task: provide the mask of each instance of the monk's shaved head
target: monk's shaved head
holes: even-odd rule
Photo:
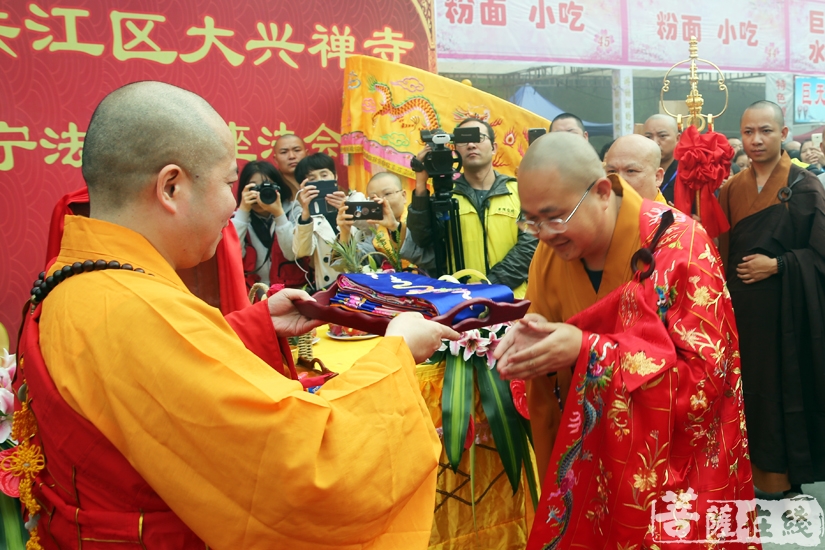
[[[392,183],[398,189],[403,189],[403,185],[401,180],[399,176],[391,172],[381,172],[372,176],[368,183],[368,186],[372,184],[387,181]]]
[[[633,134],[618,138],[612,145],[605,156],[605,167],[608,173],[619,175],[643,197],[654,201],[658,194],[664,172],[660,167],[661,157],[660,147],[652,140],[641,135]]]
[[[761,100],[753,103],[747,107],[740,120],[744,119],[745,114],[748,110],[757,109],[767,109],[772,111],[774,120],[777,125],[781,130],[785,125],[784,115],[780,106],[773,102],[766,100]]]
[[[543,135],[531,144],[526,153],[519,168],[519,176],[526,172],[550,170],[556,172],[566,184],[571,185],[585,189],[592,181],[605,176],[602,165],[597,153],[590,144],[579,136],[566,132],[556,132]]]
[[[307,156],[306,148],[304,142],[299,136],[292,134],[286,134],[279,137],[274,144],[274,152],[273,159],[282,175],[295,187],[295,191],[297,191],[297,186],[300,182],[295,181],[294,173],[297,166],[300,161]]]
[[[621,151],[632,151],[634,156],[637,160],[646,164],[652,167],[659,167],[661,160],[661,150],[653,141],[638,134],[630,134],[632,135],[623,136],[616,139],[605,157],[605,162],[610,156],[611,151],[615,153]]]
[[[146,81],[123,86],[106,96],[93,113],[85,138],[82,162],[82,173],[88,187],[92,204],[103,209],[119,209],[147,188],[163,167],[171,164],[178,165],[195,178],[198,172],[210,168],[216,159],[226,155],[225,141],[229,135],[225,123],[215,110],[201,97],[191,92],[166,83]]]
[[[662,114],[654,114],[647,119],[644,124],[644,136],[652,140],[659,146],[661,153],[661,161],[660,166],[667,171],[674,159],[674,151],[679,139],[680,135],[675,119],[670,116]]]
[[[666,124],[667,126],[673,133],[678,134],[678,126],[675,119],[669,115],[663,114],[653,114],[645,122],[646,126],[648,123],[655,122],[661,124]]]
[[[300,143],[301,146],[305,148],[304,140],[298,136],[294,134],[284,134],[277,139],[274,146],[276,150],[281,146],[288,146],[287,144],[291,144],[289,146],[291,146],[293,142],[296,144]]]
[[[519,169],[518,184],[522,215],[530,225],[525,227],[566,261],[582,259],[590,270],[601,270],[609,247],[618,208],[612,181],[606,177],[601,161],[592,146],[578,135],[565,132],[545,134],[530,145]]]

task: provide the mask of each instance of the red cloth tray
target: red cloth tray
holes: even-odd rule
[[[444,314],[430,319],[436,322],[452,327],[456,331],[460,332],[520,319],[527,313],[530,305],[530,300],[520,300],[513,303],[501,303],[485,298],[475,298],[462,303]],[[383,336],[391,319],[386,317],[381,317],[330,306],[330,300],[338,291],[337,281],[329,288],[313,295],[314,301],[305,300],[293,302],[301,314],[309,318],[317,319]],[[489,315],[482,319],[476,318],[465,319],[454,325],[453,320],[460,311],[472,305],[483,305],[489,309]]]

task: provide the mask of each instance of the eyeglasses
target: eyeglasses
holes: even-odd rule
[[[479,137],[479,141],[477,142],[470,142],[473,143],[482,143],[488,140],[491,140],[489,136],[485,134],[480,134]],[[465,147],[470,144],[468,143],[456,143],[455,146],[458,147]]]
[[[557,234],[564,233],[567,229],[567,224],[576,212],[589,192],[598,180],[598,178],[590,184],[568,217],[563,220],[559,218],[555,219],[541,221],[537,222],[528,220],[522,220],[516,221],[519,229],[533,236],[539,236],[543,228],[548,234]]]

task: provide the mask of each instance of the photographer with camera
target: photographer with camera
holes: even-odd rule
[[[290,220],[297,217],[296,210],[300,213],[300,204],[292,198],[292,191],[274,166],[267,161],[253,161],[246,164],[239,177],[237,200],[238,207],[232,219],[241,244],[246,282],[248,287],[259,281],[267,285],[282,284],[288,287],[299,288],[305,285],[309,262],[305,259],[300,266],[296,263],[296,257],[292,250],[294,223]]]
[[[455,143],[455,150],[463,164],[463,173],[455,180],[451,194],[457,201],[462,242],[464,267],[484,273],[492,283],[505,285],[513,289],[517,298],[524,297],[529,266],[538,241],[534,237],[519,230],[516,224],[521,211],[516,179],[493,171],[493,159],[497,150],[493,128],[486,121],[468,117],[455,128],[479,128],[479,141],[474,143]],[[430,174],[421,165],[427,166],[427,156],[432,151],[428,144],[417,157],[416,187],[408,213],[408,229],[415,243],[429,253],[434,249],[437,234],[446,234],[434,225],[445,223],[437,219],[427,185]]]
[[[373,205],[370,209],[361,209],[362,202],[351,199],[339,209],[337,219],[340,242],[347,242],[354,237],[365,254],[378,252],[389,258],[392,255],[399,256],[405,269],[410,263],[428,270],[434,261],[432,251],[428,256],[424,250],[416,245],[413,239],[407,237],[406,211],[407,193],[399,177],[392,172],[381,172],[372,176],[366,187],[366,193]],[[362,228],[373,228],[373,239],[367,239]],[[355,225],[358,221],[361,228]]]

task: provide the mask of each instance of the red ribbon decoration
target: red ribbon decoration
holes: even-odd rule
[[[715,193],[730,173],[730,166],[734,151],[724,135],[711,131],[701,135],[694,126],[690,126],[682,133],[673,155],[679,161],[674,191],[674,206],[686,214],[692,212],[698,191],[699,202],[698,209],[702,224],[712,239],[731,229],[716,197]]]

